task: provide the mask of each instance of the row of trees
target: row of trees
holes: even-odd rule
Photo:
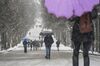
[[[14,46],[19,43],[22,37],[25,36],[26,32],[30,29],[30,27],[34,26],[34,23],[39,21],[43,23],[44,28],[51,28],[53,31],[54,33],[54,37],[55,35],[56,39],[60,39],[63,44],[67,46],[71,46],[71,35],[72,27],[74,22],[71,22],[63,18],[59,19],[58,19],[53,15],[48,14],[48,13],[45,7],[43,7],[44,0],[0,0],[0,37],[1,41],[0,41],[1,43],[0,44],[2,49],[6,49],[10,47]],[[95,31],[95,38],[96,38],[94,43],[93,50],[98,51],[96,52],[100,52],[100,29],[99,31],[100,25],[100,15],[96,18],[98,19],[92,20],[96,22],[94,22],[95,28],[94,27]],[[100,11],[100,7],[97,7],[98,11],[99,13]]]
[[[31,25],[32,27],[34,24],[33,19],[35,17],[31,15],[33,15],[34,15],[34,10],[32,10],[32,5],[34,6],[34,4],[32,4],[30,6],[30,1],[28,0],[0,0],[0,44],[1,50],[6,49],[10,47],[12,47],[19,43],[21,40],[23,36],[25,36],[26,33],[29,29]],[[29,17],[31,16],[31,18]]]

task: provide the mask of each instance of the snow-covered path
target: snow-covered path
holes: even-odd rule
[[[60,45],[60,49],[59,53],[56,49],[55,44],[53,44],[51,54],[51,58],[52,59],[48,60],[44,58],[45,54],[45,49],[44,47],[40,48],[36,51],[34,50],[35,51],[30,51],[30,49],[28,49],[28,53],[24,53],[23,50],[23,46],[20,44],[14,48],[9,49],[9,52],[6,52],[0,53],[0,66],[72,66],[72,51],[69,51],[70,48],[66,47],[62,45]],[[90,55],[91,62],[90,66],[99,66],[100,64],[100,56],[96,56]],[[81,52],[80,54],[80,58],[79,56],[80,60],[80,66],[83,66],[83,60]],[[64,49],[61,49],[62,48]],[[10,51],[11,50],[13,51]]]

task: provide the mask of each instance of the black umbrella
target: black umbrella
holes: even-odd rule
[[[54,35],[54,33],[50,31],[44,31],[40,32],[40,35],[44,35],[42,36],[47,35],[49,34],[50,35]]]

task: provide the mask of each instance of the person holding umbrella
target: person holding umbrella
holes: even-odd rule
[[[51,59],[50,58],[51,47],[54,41],[51,35],[49,34],[47,34],[44,39],[46,50],[46,54],[45,58],[47,59]]]
[[[73,27],[72,36],[72,41],[74,45],[73,56],[73,66],[79,66],[79,58],[78,60],[79,54],[79,50],[82,43],[83,45],[83,54],[84,62],[84,66],[89,66],[90,65],[89,54],[88,55],[89,51],[89,50],[94,39],[93,22],[92,24],[91,13],[89,12],[84,14],[80,17],[76,18],[76,20]]]
[[[73,27],[72,36],[72,41],[74,46],[73,59],[73,66],[79,66],[78,63],[79,48],[81,44],[82,42],[83,44],[83,50],[84,62],[84,66],[89,66],[89,59],[88,52],[91,45],[91,42],[94,42],[91,40],[94,40],[93,29],[92,19],[91,18],[90,13],[86,13],[88,12],[92,12],[93,8],[97,5],[100,4],[100,0],[62,0],[64,1],[58,0],[45,0],[44,6],[45,6],[48,12],[48,13],[53,14],[54,14],[57,18],[64,17],[67,19],[72,19],[74,17],[78,17],[75,22]]]

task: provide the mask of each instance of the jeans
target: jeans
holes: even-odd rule
[[[90,48],[91,44],[91,41],[85,41],[87,42],[83,42],[83,54],[84,62],[84,66],[89,66],[90,62],[88,52]],[[82,42],[76,41],[74,41],[74,45],[73,58],[73,66],[79,66],[79,51],[81,43]]]
[[[46,58],[47,58],[51,59],[50,58],[51,47],[46,47]]]

